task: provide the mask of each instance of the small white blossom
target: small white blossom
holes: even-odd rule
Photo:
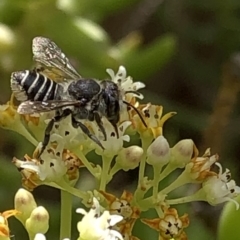
[[[145,87],[145,84],[141,82],[133,82],[132,78],[129,75],[127,78],[127,73],[125,68],[124,66],[120,66],[116,75],[112,69],[108,69],[106,70],[107,72],[110,76],[112,81],[117,84],[121,87],[123,91],[136,91],[140,89]],[[143,95],[141,94],[133,94],[133,96],[143,99]]]
[[[31,159],[31,161],[25,160],[27,161],[22,161],[18,159],[14,160],[16,166],[21,169],[25,169],[33,172],[37,174],[39,178],[39,180],[46,182],[56,182],[60,179],[65,175],[67,171],[67,167],[65,162],[62,159],[62,152],[63,148],[61,145],[57,145],[56,149],[51,148],[51,151],[48,151],[48,147],[41,156],[41,160],[39,161],[35,159]],[[38,147],[41,149],[41,146]]]
[[[123,147],[124,140],[125,141],[129,143],[130,139],[129,135],[124,135],[127,128],[131,125],[131,121],[126,121],[122,123],[118,126],[118,130],[119,138],[117,135],[114,128],[110,122],[106,119],[104,118],[102,119],[105,130],[106,131],[107,139],[108,140],[104,141],[103,138],[102,134],[96,126],[93,130],[96,136],[97,136],[104,148],[104,150],[100,149],[100,147],[97,147],[96,150],[97,154],[101,155],[110,156],[114,156],[114,155],[119,153],[119,152]]]
[[[230,180],[229,177],[225,176],[229,176],[229,172],[228,168],[223,174],[221,169],[222,169],[220,164],[217,165],[220,166],[220,171],[218,175],[219,176],[213,176],[208,179],[204,182],[203,181],[203,186],[202,188],[205,193],[206,198],[208,202],[212,205],[216,205],[227,201],[231,201],[235,203],[237,209],[239,208],[239,204],[236,200],[232,199],[234,198],[240,194],[240,187],[236,185],[235,181],[234,180]]]
[[[118,215],[110,215],[109,211],[104,211],[101,216],[100,211],[100,206],[98,200],[95,198],[93,198],[93,205],[89,212],[87,212],[83,209],[80,208],[76,210],[76,212],[84,215],[82,219],[77,225],[78,230],[81,236],[77,239],[80,240],[113,240],[118,239],[123,240],[123,239],[120,233],[115,230],[112,230],[112,227],[123,219],[123,217]]]

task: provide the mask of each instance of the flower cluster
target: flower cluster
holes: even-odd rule
[[[121,106],[120,121],[117,127],[118,137],[114,126],[103,116],[102,123],[106,133],[106,141],[96,122],[84,121],[89,131],[98,138],[103,148],[86,136],[81,130],[72,126],[71,117],[67,117],[60,122],[55,124],[52,130],[49,143],[39,158],[42,145],[43,134],[50,119],[54,116],[54,112],[28,115],[19,115],[13,101],[13,95],[7,104],[0,107],[0,126],[18,132],[37,147],[30,157],[27,153],[22,159],[13,158],[13,163],[18,169],[22,176],[22,185],[30,191],[42,184],[48,185],[59,189],[63,192],[73,195],[81,199],[83,204],[90,209],[88,213],[83,209],[77,209],[77,213],[81,213],[83,217],[77,225],[79,236],[78,240],[113,240],[117,239],[134,240],[140,239],[140,236],[133,236],[132,231],[136,222],[140,220],[144,224],[156,230],[159,235],[159,239],[187,239],[185,229],[189,224],[189,219],[187,214],[180,215],[173,206],[178,204],[195,201],[206,201],[212,205],[216,205],[228,201],[233,201],[239,207],[238,203],[234,199],[240,192],[239,188],[231,177],[229,169],[223,171],[218,159],[218,154],[211,155],[209,148],[201,157],[192,139],[184,139],[171,147],[163,133],[164,123],[177,113],[171,112],[163,115],[163,107],[149,103],[145,104],[138,103],[138,99],[143,99],[143,95],[136,91],[146,86],[140,82],[133,82],[132,78],[127,76],[125,67],[121,66],[116,74],[111,69],[107,70],[112,81],[117,84],[123,101],[129,102],[133,106],[130,110],[125,106]],[[15,210],[7,211],[0,215],[0,239],[10,239],[10,233],[7,218],[13,215],[22,223],[29,235],[29,239],[42,240],[46,239],[44,235],[48,229],[49,216],[46,209],[37,205],[31,193],[20,188],[15,197]],[[106,191],[107,184],[113,179],[115,174],[120,170],[128,171],[139,167],[138,183],[135,190],[131,192],[125,190],[120,197]],[[80,167],[85,167],[97,182],[99,187],[93,191],[84,191],[74,186],[80,177],[79,172]],[[200,186],[196,192],[191,195],[172,198],[171,192],[189,183],[196,184]],[[180,169],[181,171],[177,178],[164,188],[159,187],[162,181],[173,172]],[[157,218],[151,219],[141,218],[141,213],[150,209],[154,208],[158,214]],[[100,156],[102,160],[102,165],[95,165],[88,156],[90,152]],[[130,140],[133,135],[140,136],[141,146],[132,145]],[[155,176],[150,180],[145,171],[146,164],[151,166]],[[218,173],[212,170],[213,164],[219,168]],[[64,239],[71,238],[70,234],[67,230]],[[69,224],[61,218],[66,229]],[[130,142],[126,148],[125,142]]]

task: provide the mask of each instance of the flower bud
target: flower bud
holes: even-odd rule
[[[194,150],[196,150],[196,148],[193,141],[190,139],[185,139],[180,141],[172,148],[171,153],[171,162],[181,168],[185,167],[186,164],[189,163],[193,154]]]
[[[45,234],[47,231],[49,227],[49,215],[47,211],[44,207],[40,206],[33,210],[30,216],[26,221],[25,227],[29,234],[34,236],[35,234],[40,233]]]
[[[147,163],[154,166],[161,166],[165,165],[169,162],[170,156],[170,150],[169,145],[167,141],[163,136],[158,136],[154,141],[149,147],[147,150]]]
[[[137,146],[131,146],[127,148],[123,148],[118,155],[116,159],[116,163],[119,164],[124,171],[128,171],[128,170],[136,168],[139,164],[142,156],[143,154],[143,150],[141,147]]]
[[[25,221],[30,217],[31,213],[37,206],[37,205],[32,194],[26,190],[22,188],[20,188],[15,195],[14,204],[16,210],[20,212],[15,217],[25,225]]]

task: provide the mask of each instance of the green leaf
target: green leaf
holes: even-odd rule
[[[220,218],[218,229],[218,240],[233,240],[240,239],[240,230],[239,226],[240,218],[240,210],[236,210],[236,206],[234,203],[230,202],[225,205]],[[240,201],[240,196],[239,196],[234,200]]]

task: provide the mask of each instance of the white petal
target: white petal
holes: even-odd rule
[[[114,230],[110,230],[110,234],[112,235],[113,239],[117,238],[121,240],[123,240],[123,237],[122,236],[118,231]]]
[[[111,69],[106,69],[106,71],[110,76],[113,81],[115,75],[113,70]]]
[[[126,73],[127,75],[126,70],[124,66],[120,66],[117,73],[117,76],[119,76],[124,79],[126,78]]]
[[[140,89],[145,88],[146,85],[144,83],[140,82],[134,82],[133,84],[135,89],[137,90]]]
[[[21,168],[32,170],[38,174],[40,173],[40,171],[39,166],[38,166],[33,162],[24,162],[21,164]]]
[[[79,209],[76,209],[76,213],[83,214],[81,215],[86,215],[88,213],[84,210],[86,209],[81,208],[77,208]]]
[[[123,217],[119,215],[111,215],[111,217],[109,223],[110,226],[113,226],[119,222],[123,219]]]

